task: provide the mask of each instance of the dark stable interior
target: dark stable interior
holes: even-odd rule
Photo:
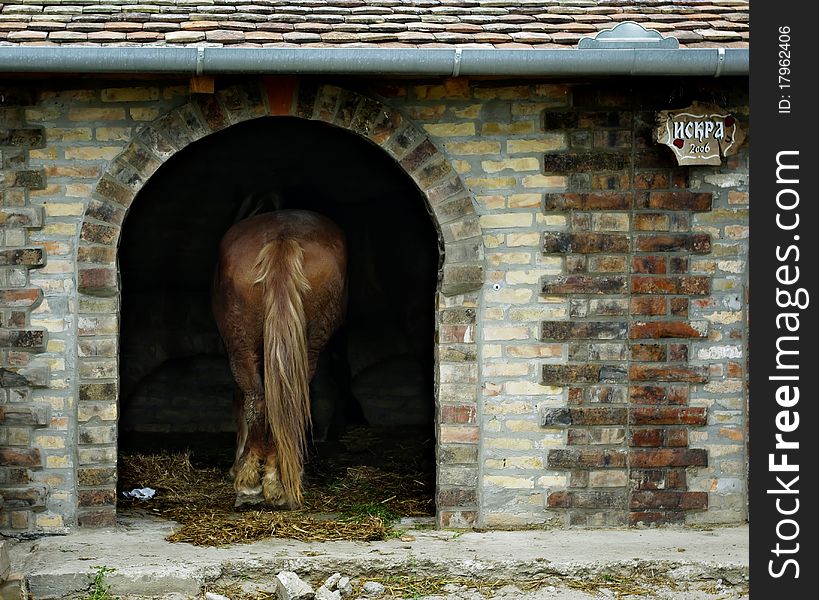
[[[417,186],[384,150],[349,132],[322,123],[282,117],[267,117],[236,125],[194,143],[169,159],[143,187],[125,219],[118,257],[122,281],[119,446],[122,453],[189,450],[206,460],[231,461],[234,447],[233,379],[210,309],[210,289],[218,242],[232,223],[254,212],[298,208],[324,213],[340,225],[347,235],[349,300],[345,323],[324,351],[311,386],[312,417],[311,460],[327,457],[347,465],[401,454],[434,472],[434,303],[441,253],[435,227]]]

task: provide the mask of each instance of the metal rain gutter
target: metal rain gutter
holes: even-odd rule
[[[58,47],[0,46],[0,73],[90,73],[219,74],[337,74],[360,75],[471,76],[592,76],[613,75],[710,76],[749,75],[749,52],[747,48],[679,48],[676,38],[665,38],[634,23],[625,23],[599,33],[595,38],[583,38],[577,48],[561,50],[516,50],[461,48],[448,49],[342,48],[150,47],[108,47],[64,46]],[[624,34],[624,26],[632,29]]]

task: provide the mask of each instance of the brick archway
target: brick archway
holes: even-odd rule
[[[469,526],[477,520],[478,481],[442,475],[441,465],[450,466],[449,472],[477,471],[479,430],[476,419],[476,400],[448,404],[438,393],[438,385],[451,377],[437,362],[441,356],[455,357],[466,368],[478,372],[475,329],[478,292],[484,280],[481,230],[470,195],[444,155],[406,116],[376,99],[332,85],[283,77],[234,86],[210,95],[200,95],[165,114],[141,130],[112,162],[99,180],[83,216],[77,255],[78,320],[77,445],[80,457],[77,472],[78,523],[85,526],[109,526],[115,523],[116,509],[117,414],[119,402],[118,342],[120,293],[116,254],[126,211],[143,186],[168,158],[193,142],[235,124],[267,116],[287,116],[320,121],[345,129],[373,142],[393,158],[416,183],[437,230],[445,253],[436,302],[436,425],[438,474],[436,500],[438,524],[449,526]]]

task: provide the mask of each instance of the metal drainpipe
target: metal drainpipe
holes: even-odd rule
[[[143,47],[132,48],[76,47],[32,47],[0,46],[0,73],[85,73],[244,74],[338,74],[361,75],[472,76],[607,76],[611,75],[664,76],[747,76],[749,72],[749,52],[747,48],[679,49],[609,48],[602,49],[512,50],[461,48],[455,49],[305,48]]]

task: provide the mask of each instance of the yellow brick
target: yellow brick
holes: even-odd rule
[[[515,401],[490,402],[488,401],[484,403],[483,411],[485,415],[511,415],[532,414],[535,408],[535,404],[531,402]]]
[[[190,96],[190,89],[188,85],[182,85],[180,86],[171,86],[164,88],[162,94],[164,99],[172,99],[176,97],[185,96]]]
[[[503,228],[526,227],[531,227],[533,219],[531,214],[527,213],[506,213],[502,214],[485,215],[480,217],[480,225],[484,228]]]
[[[62,358],[51,358],[46,360],[50,368],[52,373],[55,372],[65,371],[65,360]]]
[[[560,176],[530,175],[523,178],[523,186],[527,188],[549,188],[564,191],[566,187],[566,176]]]
[[[61,109],[54,107],[45,107],[41,108],[30,108],[25,110],[25,119],[30,122],[52,121],[60,118],[62,114]]]
[[[483,375],[486,377],[500,377],[525,376],[529,374],[529,365],[526,363],[491,363],[483,366]]]
[[[496,253],[491,253],[487,255],[487,263],[492,266],[509,265],[529,265],[532,261],[531,255],[527,253],[517,252],[498,252]]]
[[[484,124],[481,130],[482,135],[519,135],[532,134],[536,131],[534,122],[528,121],[521,121],[512,123],[488,123]]]
[[[508,489],[534,489],[534,478],[524,478],[505,476],[499,476],[485,475],[483,479],[485,484]]]
[[[541,206],[542,198],[542,194],[534,194],[531,193],[527,194],[514,194],[509,197],[509,208],[538,208]]]
[[[52,436],[42,435],[35,437],[35,443],[41,446],[46,449],[58,449],[65,448],[65,439],[57,436]]]
[[[500,358],[502,355],[502,346],[497,344],[484,344],[482,347],[482,354],[483,358]]]
[[[94,186],[90,184],[69,184],[65,186],[65,193],[67,197],[90,197],[93,190]]]
[[[31,440],[31,433],[28,428],[23,428],[7,427],[8,444],[13,445],[29,445]]]
[[[485,248],[497,248],[503,244],[503,235],[484,235],[483,237],[484,243]],[[21,245],[25,242],[22,242],[18,245]]]
[[[530,339],[532,334],[530,328],[516,327],[501,327],[489,326],[484,328],[484,334],[483,339],[491,341],[510,340],[521,340]]]
[[[541,242],[541,233],[513,233],[506,236],[506,245],[509,247],[518,247],[522,246],[539,247]]]
[[[507,150],[509,154],[546,152],[566,148],[565,134],[548,133],[537,139],[520,139],[507,141]]]
[[[501,431],[501,423],[496,419],[492,419],[486,423],[483,428],[483,431],[488,432],[496,433]]]
[[[102,108],[74,107],[69,110],[68,116],[69,120],[76,121],[106,121],[123,120],[126,116],[125,109],[121,108]]]
[[[467,178],[465,182],[468,187],[473,188],[499,189],[506,188],[514,188],[517,184],[517,180],[513,177],[484,177],[482,178]]]
[[[432,124],[427,124],[423,126],[429,134],[436,137],[452,137],[475,136],[475,124],[470,122],[466,123],[454,123]]]
[[[87,147],[65,148],[65,158],[73,160],[110,160],[117,156],[122,151],[122,147],[110,146],[91,146]]]
[[[66,216],[82,216],[84,213],[84,204],[77,202],[66,203],[54,202],[48,202],[43,204],[45,210],[45,214],[49,217]]]
[[[38,270],[42,274],[67,273],[73,273],[74,269],[74,265],[72,261],[49,258],[46,262],[46,265]]]
[[[495,173],[506,170],[510,170],[518,172],[535,171],[540,171],[540,162],[537,158],[529,157],[524,158],[512,159],[507,159],[495,161],[491,160],[482,161],[481,166],[486,173]]]
[[[131,127],[103,127],[95,129],[95,139],[102,141],[128,141],[131,137]]]
[[[465,99],[470,97],[469,79],[463,77],[451,78],[444,80],[442,84],[438,85],[428,85],[414,86],[413,89],[414,94],[417,99],[432,100],[445,99],[443,98]]]
[[[540,427],[539,423],[533,421],[515,420],[509,420],[505,422],[506,430],[517,433],[524,432],[536,432],[540,431]]]
[[[505,313],[503,307],[489,307],[484,310],[484,320],[503,320],[505,317]]]
[[[136,107],[138,108],[130,108],[129,113],[132,120],[137,121],[151,121],[155,119],[159,116],[159,110],[155,108]]]
[[[67,468],[71,466],[71,462],[68,456],[48,456],[46,459],[46,464],[47,468]]]
[[[562,357],[564,344],[554,343],[548,343],[540,345],[519,345],[506,347],[506,355],[513,358],[547,358]]]
[[[78,127],[76,128],[50,128],[47,130],[47,134],[49,142],[57,142],[62,141],[67,142],[90,141],[93,139],[92,128]]]
[[[531,470],[535,469],[542,470],[544,466],[542,458],[530,456],[517,456],[498,459],[487,459],[484,463],[485,467],[489,469],[526,469]]]
[[[501,195],[490,195],[486,196],[480,196],[476,197],[476,201],[483,207],[488,210],[496,210],[506,208],[506,198]]]
[[[46,346],[46,352],[50,352],[59,353],[65,352],[66,345],[64,340],[48,340],[48,344]]]
[[[484,443],[485,447],[489,448],[511,450],[530,450],[534,448],[534,443],[530,440],[522,439],[500,438],[485,438]]]
[[[501,146],[500,142],[494,141],[469,141],[467,142],[449,142],[444,145],[445,149],[455,155],[480,155],[499,154],[501,150]]]
[[[52,333],[58,333],[64,331],[64,323],[62,319],[36,318],[33,314],[30,321],[32,326],[43,327]]]
[[[459,118],[477,118],[480,114],[483,105],[481,104],[467,106],[459,109],[452,108],[452,114]]]
[[[81,423],[87,421],[96,416],[105,421],[115,421],[118,415],[116,403],[108,403],[104,405],[100,403],[89,404],[82,402],[78,404],[78,419]]]
[[[492,87],[474,89],[474,97],[482,99],[503,99],[508,100],[527,99],[530,95],[530,89],[528,85],[520,85],[518,86]]]
[[[567,481],[567,477],[564,475],[549,475],[539,477],[537,481],[537,486],[545,488],[559,488],[566,487]]]
[[[502,288],[499,290],[490,290],[486,292],[485,298],[487,302],[509,304],[521,304],[531,302],[533,295],[533,291],[529,289],[511,288]]]
[[[104,102],[118,102],[141,101],[155,101],[159,99],[159,91],[157,88],[137,87],[128,87],[124,88],[109,88],[101,90],[101,100]]]
[[[511,285],[517,285],[538,284],[542,276],[546,275],[549,272],[545,270],[527,270],[525,271],[507,271],[505,278],[506,282]]]
[[[567,223],[567,218],[562,215],[552,215],[536,214],[536,225],[551,229],[561,229],[566,227]]]
[[[58,153],[58,148],[55,146],[51,146],[41,149],[33,149],[29,151],[29,158],[39,160],[56,160],[59,158]]]
[[[534,517],[512,513],[489,513],[484,516],[486,526],[493,528],[512,528],[530,525],[535,522]]]
[[[458,160],[452,160],[451,164],[453,168],[457,173],[461,175],[469,173],[472,169],[472,165],[466,161]]]
[[[558,386],[551,386],[541,385],[537,383],[528,381],[512,381],[504,383],[503,387],[506,394],[513,395],[527,396],[542,395],[556,395],[562,393],[563,388]]]
[[[64,526],[63,516],[56,514],[37,514],[35,521],[37,526],[43,528],[60,528]]]

